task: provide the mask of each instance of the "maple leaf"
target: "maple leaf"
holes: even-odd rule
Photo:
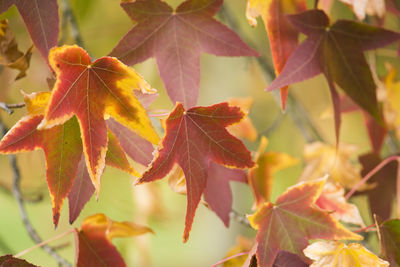
[[[95,267],[99,266],[120,267],[126,266],[125,262],[115,247],[111,242],[112,239],[118,237],[127,237],[141,235],[147,233],[154,233],[150,228],[130,222],[119,222],[113,221],[103,214],[96,214],[86,218],[82,223],[81,230],[75,229],[77,250],[76,261],[76,267]]]
[[[176,163],[182,168],[186,179],[187,195],[187,209],[185,227],[183,238],[185,242],[187,241],[197,206],[209,180],[208,173],[211,161],[232,167],[242,168],[251,167],[255,164],[251,159],[250,153],[240,140],[229,134],[225,127],[238,122],[243,118],[244,114],[236,107],[231,107],[226,103],[220,103],[212,106],[204,107],[195,107],[185,111],[182,104],[178,103],[175,108],[170,114],[166,121],[166,132],[159,147],[158,152],[150,166],[139,181],[139,183],[154,181],[163,178],[168,174]]]
[[[291,55],[281,73],[265,90],[270,91],[291,84],[309,79],[321,73],[326,77],[331,93],[335,115],[336,138],[338,139],[340,126],[340,109],[339,96],[334,86],[334,82],[338,84],[350,98],[379,122],[382,122],[376,98],[376,87],[369,66],[363,55],[363,51],[379,48],[400,39],[400,34],[381,28],[346,20],[339,20],[329,27],[329,18],[322,10],[310,10],[299,14],[286,16],[296,29],[308,37]]]
[[[314,205],[321,193],[326,180],[325,178],[312,181],[300,183],[289,188],[277,199],[275,204],[270,202],[266,203],[254,214],[248,217],[253,228],[258,230],[256,238],[258,245],[256,255],[260,266],[267,267],[272,266],[279,250],[284,250],[302,256],[302,251],[307,245],[309,239],[362,239],[362,237],[349,231],[345,228],[329,215],[329,213],[316,208]]]
[[[40,149],[44,150],[46,161],[46,173],[47,181],[52,200],[53,210],[53,222],[57,226],[63,201],[70,191],[77,173],[77,167],[81,159],[82,153],[82,143],[79,131],[79,126],[77,120],[73,118],[62,125],[55,126],[49,129],[39,130],[36,128],[44,118],[44,112],[50,97],[50,92],[39,92],[28,95],[24,94],[24,99],[28,112],[28,114],[21,118],[3,138],[0,143],[0,152],[6,154],[29,151]],[[136,171],[132,169],[117,141],[110,132],[110,151],[107,158],[107,163],[130,173],[134,175],[138,175]],[[118,159],[114,158],[118,155]]]
[[[108,141],[105,117],[110,116],[141,136],[154,144],[158,143],[159,139],[150,122],[145,110],[132,92],[133,89],[150,93],[154,91],[140,75],[114,58],[108,57],[103,57],[92,62],[86,51],[77,46],[65,46],[57,48],[53,48],[50,52],[49,59],[51,67],[56,71],[57,80],[46,110],[44,119],[38,127],[42,129],[62,124],[74,115],[78,118],[86,162],[90,176],[98,194],[100,189],[100,177],[103,172]]]
[[[352,266],[367,267],[373,266],[380,267],[384,267],[389,266],[389,263],[379,258],[371,252],[361,245],[356,243],[351,243],[347,245],[339,242],[329,241],[320,241],[314,243],[310,245],[304,250],[304,254],[308,257],[314,261],[309,267],[354,267]]]
[[[317,179],[329,173],[329,180],[339,183],[343,187],[348,189],[351,188],[361,180],[361,165],[352,163],[352,158],[358,150],[358,147],[354,145],[342,143],[338,147],[318,142],[305,145],[303,156],[306,164],[300,177],[301,181]],[[365,185],[359,189],[364,190],[369,187]]]
[[[366,15],[367,14],[373,16],[371,15],[376,15],[380,17],[383,17],[386,11],[385,4],[385,0],[339,0],[342,2],[351,6],[358,19],[361,20],[365,19]]]
[[[57,45],[59,30],[59,21],[57,0],[2,0],[0,3],[0,14],[7,10],[13,3],[17,8],[23,19],[33,42],[47,62],[49,51],[51,48]]]
[[[126,64],[131,65],[141,62],[151,57],[155,57],[161,77],[165,85],[168,94],[173,103],[180,102],[187,108],[195,106],[198,98],[200,79],[200,56],[203,52],[219,56],[258,56],[257,52],[246,45],[237,34],[213,18],[222,5],[223,0],[191,0],[185,1],[177,7],[175,11],[167,4],[159,0],[138,0],[134,1],[125,1],[120,4],[128,15],[136,24],[122,39],[109,55],[117,57]]]
[[[24,53],[18,49],[18,45],[15,39],[14,35],[9,26],[8,20],[4,20],[0,20],[0,62],[6,66],[10,68],[19,70],[19,73],[15,79],[16,80],[20,79],[26,76],[26,71],[29,67],[32,53],[33,45]]]
[[[306,0],[248,0],[246,14],[247,19],[252,26],[256,26],[257,24],[256,18],[261,15],[265,25],[269,38],[272,56],[276,74],[278,75],[282,70],[286,62],[297,46],[298,42],[298,32],[288,20],[285,16],[285,14],[298,13],[306,10]],[[286,104],[288,92],[288,87],[286,86],[281,89],[281,99],[282,109],[286,109]]]
[[[254,161],[258,164],[255,167],[249,170],[248,179],[249,185],[252,191],[255,200],[253,205],[253,209],[260,207],[264,202],[269,201],[272,189],[273,183],[274,174],[278,171],[291,166],[297,164],[297,160],[288,154],[272,151],[264,152],[265,149],[269,141],[264,137],[262,137],[258,151]]]
[[[378,224],[378,234],[381,246],[381,253],[382,257],[390,262],[390,266],[400,266],[400,219],[392,219]]]
[[[16,258],[11,255],[2,255],[4,256],[0,256],[0,267],[38,267],[22,259],[20,259]]]
[[[347,223],[351,223],[357,225],[361,227],[366,227],[362,219],[358,209],[356,205],[347,202],[344,196],[344,189],[340,185],[336,183],[327,182],[324,187],[322,192],[319,198],[317,199],[316,204],[321,209],[331,212],[332,217],[336,219]]]

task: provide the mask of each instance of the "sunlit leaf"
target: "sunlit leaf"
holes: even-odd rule
[[[320,241],[314,243],[310,245],[304,250],[304,254],[315,262],[309,266],[312,267],[352,267],[356,266],[361,267],[368,267],[372,266],[379,267],[384,267],[389,266],[389,263],[379,258],[371,252],[361,245],[357,243],[351,243],[347,245],[343,243],[332,241]]]
[[[132,29],[127,33],[109,55],[117,57],[126,64],[133,65],[152,57],[156,59],[160,75],[165,85],[168,94],[173,103],[180,102],[187,108],[195,106],[198,98],[200,81],[200,56],[203,52],[219,56],[258,56],[257,52],[246,45],[235,32],[213,18],[220,8],[223,2],[222,0],[190,0],[182,2],[175,10],[166,3],[159,0],[138,0],[134,1],[124,1],[120,4],[127,14],[135,23]]]
[[[227,166],[240,168],[251,167],[254,165],[249,152],[240,140],[229,134],[225,127],[238,122],[243,118],[244,114],[238,107],[231,107],[226,103],[222,103],[207,107],[196,107],[186,110],[184,109],[182,104],[178,103],[175,108],[170,114],[166,121],[166,133],[159,147],[158,152],[151,165],[139,181],[138,183],[149,182],[164,178],[168,174],[175,164],[178,164],[182,169],[186,179],[187,195],[187,208],[185,228],[183,239],[187,241],[197,206],[209,180],[209,169],[212,161],[218,164],[222,164]]]
[[[298,255],[304,257],[302,251],[307,247],[309,239],[353,239],[360,240],[362,237],[346,229],[327,212],[315,207],[315,202],[319,197],[323,189],[326,179],[320,179],[312,181],[304,182],[295,185],[289,188],[277,199],[275,204],[270,202],[266,203],[254,214],[248,217],[253,228],[258,230],[256,238],[258,245],[256,254],[260,266],[267,267],[272,266],[277,255],[280,250],[284,250]]]
[[[141,235],[147,233],[154,233],[150,228],[130,222],[117,222],[110,219],[103,214],[97,214],[86,218],[83,222],[80,230],[76,229],[76,243],[77,248],[76,263],[76,267],[95,267],[100,266],[119,267],[126,266],[125,262],[115,247],[111,242],[112,239],[118,237],[127,237]]]
[[[65,46],[51,49],[49,57],[50,64],[57,74],[57,80],[46,110],[44,119],[38,127],[42,129],[62,124],[75,115],[79,123],[83,144],[84,153],[89,174],[98,194],[100,189],[100,177],[104,168],[108,142],[107,128],[105,117],[110,116],[139,135],[152,143],[157,144],[159,139],[150,122],[145,110],[132,92],[133,89],[150,93],[155,92],[140,75],[114,58],[108,57],[103,57],[92,62],[85,50],[76,46]]]

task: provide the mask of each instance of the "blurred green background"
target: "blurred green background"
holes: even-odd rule
[[[113,220],[147,224],[155,231],[155,235],[119,239],[114,241],[129,266],[209,266],[224,258],[226,253],[235,243],[238,235],[254,237],[257,232],[232,221],[228,230],[215,214],[202,205],[198,208],[189,240],[185,245],[182,241],[186,207],[186,197],[172,192],[165,179],[151,185],[132,186],[136,178],[115,169],[107,168],[102,178],[101,192],[98,202],[93,198],[86,206],[77,221],[71,226],[68,222],[68,202],[64,204],[58,228],[53,229],[51,207],[45,176],[44,158],[42,151],[18,154],[17,158],[22,174],[22,191],[27,200],[26,206],[30,220],[44,241],[74,227],[78,228],[85,217],[95,213],[104,213]],[[202,74],[199,105],[209,105],[235,97],[254,97],[254,104],[249,115],[260,133],[267,131],[274,121],[278,121],[275,128],[266,135],[270,141],[268,149],[287,153],[301,159],[304,143],[302,135],[288,114],[283,114],[273,95],[263,90],[273,77],[266,76],[253,58],[224,58],[204,54],[201,58]],[[121,8],[118,0],[70,0],[71,6],[76,16],[86,49],[94,59],[108,54],[133,24]],[[16,201],[10,192],[12,177],[7,156],[0,156],[0,250],[0,254],[15,254],[33,246],[22,223]],[[291,93],[303,103],[320,133],[332,144],[334,143],[333,119],[320,119],[321,113],[331,106],[329,92],[325,80],[319,76],[311,80],[292,86]],[[23,101],[19,89],[29,92],[48,90],[46,79],[49,75],[47,65],[35,50],[27,77],[15,82],[16,72],[5,68],[0,75],[0,102],[17,103]],[[260,19],[258,28],[251,28],[245,17],[246,0],[226,0],[223,6],[232,13],[244,38],[252,42],[267,61],[271,62],[266,32]],[[343,116],[341,141],[358,145],[362,154],[370,149],[360,112]],[[160,79],[154,60],[148,60],[133,67],[159,92],[160,96],[151,107],[155,110],[173,108]],[[276,173],[272,196],[273,200],[289,186],[294,184],[302,170],[302,161],[298,165]],[[23,52],[32,44],[24,25],[14,6],[0,17],[8,19]],[[253,198],[247,185],[232,183],[235,210],[243,214],[251,214]],[[42,266],[57,266],[56,262],[39,248],[22,257],[33,263]],[[70,235],[50,244],[53,245],[67,245],[58,252],[73,263],[75,251],[74,237]],[[354,18],[349,8],[339,3],[334,3],[333,18]],[[26,111],[22,109],[10,115],[0,110],[3,119],[10,128]],[[377,70],[383,69],[383,61],[394,61],[394,49],[384,49]],[[260,139],[255,142],[246,142],[247,148],[256,151]],[[158,119],[153,119],[154,124],[162,135],[162,131]],[[149,193],[156,190],[157,199],[149,198]],[[167,0],[173,6],[177,6],[181,1]],[[44,197],[40,202],[29,202],[39,197]],[[369,216],[362,214],[368,226]],[[389,20],[388,27],[398,27]],[[135,166],[140,170],[144,170],[144,166]],[[314,1],[309,1],[308,6],[312,7]],[[360,197],[358,201],[362,204],[364,200]],[[67,43],[74,43],[67,38]]]

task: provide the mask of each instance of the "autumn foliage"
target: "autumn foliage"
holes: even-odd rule
[[[146,267],[155,257],[149,239],[161,238],[158,231],[173,221],[163,205],[165,195],[181,194],[186,198],[186,206],[177,205],[186,218],[178,216],[184,244],[198,237],[192,231],[202,219],[199,209],[211,210],[230,232],[233,224],[242,224],[247,230],[247,238],[234,231],[238,244],[230,243],[230,250],[212,257],[200,256],[209,264],[228,266],[292,267],[297,266],[400,266],[400,114],[400,77],[397,73],[400,63],[398,50],[400,6],[397,0],[325,0],[317,1],[295,0],[250,0],[246,1],[200,0],[173,1],[149,0],[122,0],[118,10],[127,14],[132,24],[127,25],[128,32],[114,41],[113,48],[97,58],[84,45],[74,12],[79,12],[80,8],[71,9],[70,0],[2,0],[0,6],[4,16],[0,23],[0,65],[0,76],[12,75],[12,84],[31,78],[31,58],[40,55],[33,63],[41,65],[48,80],[38,81],[41,91],[23,87],[18,96],[23,102],[13,103],[12,93],[4,92],[0,108],[11,114],[13,109],[24,108],[22,113],[10,116],[14,119],[0,141],[0,153],[9,156],[14,175],[13,187],[1,184],[6,194],[11,191],[17,199],[25,227],[37,245],[21,252],[5,250],[0,259],[0,266],[34,266],[43,264],[40,260],[22,259],[33,249],[40,246],[60,264],[82,266],[131,266],[129,251],[122,249],[116,238],[131,237]],[[15,154],[42,149],[45,172],[39,175],[47,184],[52,210],[52,225],[68,229],[57,237],[52,228],[48,230],[54,238],[41,242],[29,220],[19,182],[25,164],[15,164]],[[202,99],[202,82],[213,68],[200,62],[203,54],[225,57],[242,57],[239,68],[247,75],[264,72],[269,79],[264,88],[244,88],[240,98],[232,96],[221,101]],[[97,211],[85,218],[81,215],[93,196],[99,205],[103,200],[105,170],[106,164],[129,175],[130,192],[142,187],[142,194],[136,197],[134,219],[112,220],[106,211]],[[358,146],[341,141],[349,127],[343,122],[347,115],[361,113],[354,121],[359,135],[366,135],[361,155]],[[63,258],[48,244],[69,234],[74,235],[74,244],[66,243],[67,247],[75,246],[75,258]],[[21,33],[13,33],[12,5],[28,31],[25,37],[34,43],[22,52],[17,42]],[[271,92],[277,96],[279,114],[266,130],[261,129],[274,112],[270,104],[262,103],[252,95],[270,96]],[[279,128],[284,116],[290,117],[299,130],[275,139],[271,133]],[[311,118],[314,106],[303,106],[302,101],[320,102],[317,95],[324,89],[330,100],[317,117]],[[145,63],[157,70],[152,74],[161,81],[153,83],[151,75],[139,74],[142,64],[150,58],[155,60]],[[283,143],[297,144],[298,136],[304,137],[305,143],[300,142],[301,152],[285,151]],[[296,92],[296,84],[310,80],[310,90]],[[330,118],[330,138],[320,124],[323,118]],[[66,198],[69,206],[69,224],[62,222]],[[215,85],[212,92],[219,99],[227,92]],[[234,78],[226,73],[218,76],[220,84]],[[0,126],[6,130],[9,116],[4,112]],[[286,177],[278,176],[295,165],[298,172],[287,172]],[[257,32],[265,35],[261,45],[256,42]],[[168,183],[171,190],[166,193],[158,185]],[[217,247],[219,235],[206,243]],[[231,188],[231,182],[239,182],[244,189]],[[172,240],[165,249],[174,254]],[[180,266],[176,263],[161,261],[166,266]],[[251,29],[262,23],[266,29]],[[212,65],[220,59],[211,56]],[[90,0],[82,4],[93,8]],[[252,107],[253,101],[263,108]],[[3,244],[0,231],[0,252]],[[302,94],[303,100],[295,95]]]

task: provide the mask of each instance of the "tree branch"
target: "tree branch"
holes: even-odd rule
[[[8,104],[4,103],[5,102],[0,102],[0,108],[6,111],[7,113],[11,115],[14,111],[13,109],[16,109],[25,107],[25,103]]]
[[[14,196],[17,201],[23,223],[31,239],[37,244],[44,242],[33,227],[31,223],[28,218],[26,210],[24,206],[24,201],[20,189],[20,180],[21,178],[15,155],[12,154],[8,156],[10,164],[13,174],[13,187],[12,191]],[[43,245],[42,248],[45,251],[57,261],[61,265],[69,267],[73,267],[70,263],[59,255],[53,248],[47,245]],[[0,131],[3,135],[3,136],[7,133],[7,129],[0,119]]]
[[[70,6],[69,1],[70,0],[60,0],[60,5],[62,13],[62,24],[63,34],[61,39],[60,37],[60,43],[62,43],[66,40],[64,35],[67,27],[67,22],[69,22],[70,29],[70,33],[72,37],[77,45],[83,48],[84,47],[84,43],[81,35],[79,29],[77,21],[75,16]]]
[[[232,209],[229,214],[229,217],[233,220],[234,220],[239,223],[243,225],[251,228],[250,222],[248,221],[247,217],[243,215]]]

